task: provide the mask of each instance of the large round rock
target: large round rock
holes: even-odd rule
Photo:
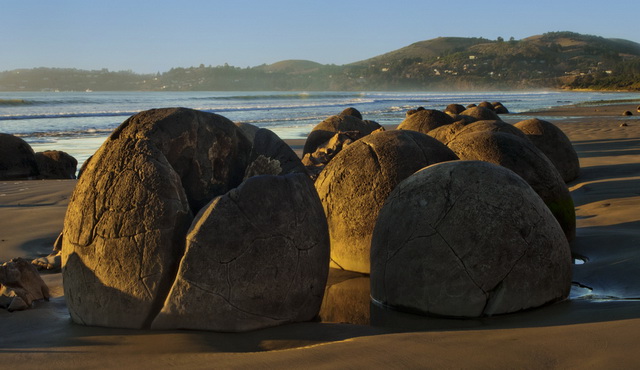
[[[23,179],[32,178],[38,175],[38,170],[34,152],[28,143],[21,138],[8,134],[0,133],[0,180],[19,179]]]
[[[566,183],[575,179],[579,176],[580,166],[578,157],[568,137],[556,126],[550,122],[534,118],[518,122],[514,126],[521,130],[533,143],[537,147],[549,158],[561,175]]]
[[[399,130],[410,130],[420,132],[425,134],[434,129],[441,126],[450,124],[454,122],[452,117],[442,111],[429,109],[422,109],[410,115],[403,120],[398,127]]]
[[[376,130],[381,129],[381,126],[377,123],[373,121],[365,121],[352,115],[344,114],[340,114],[329,117],[314,127],[308,136],[303,149],[303,155],[305,154],[314,152],[318,147],[332,138],[336,133],[350,131],[358,131],[360,137],[365,136]]]
[[[462,115],[470,116],[478,120],[500,120],[499,116],[491,109],[485,107],[479,106],[474,107],[470,107],[459,114]]]
[[[510,124],[500,120],[481,120],[470,123],[463,121],[454,122],[453,124],[439,127],[436,129],[429,132],[428,134],[446,145],[457,137],[457,136],[475,132],[489,131],[496,132],[505,132],[522,138],[526,138],[525,134],[517,128]]]
[[[514,312],[539,306],[565,298],[569,292],[571,284],[571,258],[570,249],[562,230],[543,202],[525,181],[510,170],[490,163],[477,161],[456,161],[433,165],[418,172],[399,184],[389,197],[379,215],[371,244],[371,295],[374,300],[397,309],[426,314],[460,317],[477,317]]]
[[[548,207],[559,222],[569,241],[574,240],[576,223],[574,204],[566,185],[558,172],[548,158],[528,140],[507,133],[482,131],[458,136],[447,145],[463,160],[482,160],[503,166],[515,172],[531,185]]]
[[[315,183],[327,217],[331,242],[331,260],[338,268],[365,273],[369,273],[369,255],[371,235],[379,211],[388,195],[398,183],[418,170],[428,165],[458,158],[448,148],[436,140],[424,134],[408,130],[398,130],[372,134],[355,142],[344,149],[330,162],[320,174]]]
[[[242,330],[281,323],[284,317],[293,320],[309,317],[313,307],[320,309],[315,286],[300,278],[306,285],[301,288],[293,282],[304,274],[288,274],[283,271],[297,271],[303,264],[308,272],[317,274],[314,284],[322,284],[328,263],[328,232],[320,202],[307,175],[295,173],[302,166],[290,148],[284,148],[269,131],[256,130],[248,137],[229,120],[219,115],[178,108],[146,111],[131,117],[115,130],[88,163],[74,190],[65,219],[62,252],[65,295],[71,316],[75,322],[90,325],[135,328],[149,328],[162,310],[162,328]],[[261,274],[252,291],[241,287],[234,290],[234,304],[245,299],[263,302],[278,301],[283,311],[278,314],[268,311],[265,316],[279,320],[260,321],[243,315],[250,311],[245,303],[234,320],[228,315],[202,316],[201,305],[212,311],[225,309],[216,295],[204,295],[197,289],[178,296],[185,304],[172,311],[174,300],[167,298],[170,292],[178,292],[185,281],[209,291],[230,287],[229,279],[223,282],[224,288],[207,285],[220,274],[219,263],[197,268],[196,276],[190,268],[201,261],[212,262],[226,249],[237,248],[235,263],[223,267],[233,277],[232,271],[259,271],[259,265],[281,277],[277,284]],[[211,210],[221,202],[219,196],[226,196],[227,202],[248,204],[228,213]],[[293,318],[285,306],[290,298],[301,311]],[[210,217],[223,217],[227,223],[225,227],[211,226]],[[272,226],[257,221],[265,214],[273,215]],[[314,247],[320,250],[318,259],[304,258]],[[304,234],[307,238],[302,243],[298,234]],[[189,228],[193,237],[187,238]]]
[[[282,176],[267,175],[251,177],[239,187],[214,200],[197,215],[187,236],[187,247],[175,282],[161,312],[152,323],[152,328],[161,329],[179,328],[222,331],[244,331],[291,322],[311,320],[319,313],[329,268],[329,243],[326,222],[320,201],[308,176],[299,173]]]

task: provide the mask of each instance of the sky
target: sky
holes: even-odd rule
[[[490,1],[368,0],[325,0],[319,1],[295,0],[123,0],[0,0],[0,71],[22,68],[50,67],[95,70],[106,68],[112,71],[129,70],[139,73],[165,72],[174,67],[231,65],[244,68],[290,59],[304,59],[326,64],[345,64],[367,59],[421,41],[443,36],[519,39],[552,31],[569,31],[611,38],[622,38],[640,43],[636,0],[583,1],[539,0]]]

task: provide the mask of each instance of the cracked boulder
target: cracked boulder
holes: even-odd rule
[[[515,312],[540,306],[566,298],[571,287],[571,255],[568,243],[561,228],[540,198],[523,179],[510,170],[490,163],[478,161],[456,161],[437,164],[423,169],[399,184],[391,194],[380,212],[373,236],[371,248],[371,296],[375,301],[400,310],[416,313],[454,317],[478,317]]]
[[[530,139],[533,144],[545,154],[554,165],[566,183],[575,179],[579,176],[580,166],[578,157],[570,141],[563,131],[550,122],[534,118],[515,123],[514,126],[521,130]]]
[[[370,134],[374,131],[383,129],[376,121],[363,120],[350,114],[341,114],[329,117],[314,127],[307,138],[303,150],[303,156],[309,153],[315,152],[318,147],[332,138],[335,134],[340,132],[355,131],[359,132],[359,136],[362,137]]]
[[[439,110],[427,109],[421,109],[423,110],[418,110],[414,113],[406,117],[399,125],[397,129],[400,130],[410,130],[420,132],[425,134],[434,129],[441,126],[450,124],[454,122],[454,119],[449,115]]]
[[[187,257],[205,260],[218,253],[219,244],[200,244],[199,255],[191,249],[187,234],[203,222],[203,212],[220,197],[233,191],[243,183],[263,178],[279,178],[303,166],[286,162],[296,153],[288,153],[269,132],[255,131],[253,135],[248,135],[230,121],[219,115],[181,108],[169,108],[146,111],[133,116],[116,129],[89,161],[74,190],[65,218],[62,240],[63,277],[66,301],[73,320],[80,324],[127,328],[148,328],[164,307],[169,293],[181,279],[177,271]],[[251,198],[254,202],[252,213],[277,213],[268,200],[272,192],[283,192],[274,185],[296,181],[274,182],[252,189],[254,193],[241,192],[242,199]],[[317,215],[323,216],[317,194],[295,193],[313,185],[305,174],[301,174],[308,184],[286,185],[290,197],[316,203]],[[326,223],[307,224],[306,220],[317,220],[307,214],[300,214],[296,220],[302,231],[319,228],[315,234],[310,232],[309,240],[328,250],[328,244],[313,238],[318,234],[327,233]],[[266,247],[253,255],[258,265],[263,257],[266,265],[283,251],[276,248]],[[264,304],[271,299],[282,299],[268,294],[265,286],[259,292],[236,289],[236,295],[251,295]],[[200,305],[211,306],[219,302],[202,300],[197,304],[179,307],[180,313],[188,315]],[[225,240],[228,233],[253,231],[228,228],[211,235],[215,239]],[[219,273],[211,266],[204,266],[200,272],[202,276]],[[313,295],[311,291],[297,291],[287,286],[291,295]],[[233,321],[239,331],[246,327],[242,316]],[[218,319],[202,316],[199,323],[208,323]],[[282,231],[282,237],[297,241],[292,235]],[[259,236],[250,234],[242,236],[258,240]],[[292,278],[281,274],[282,278],[291,284]],[[204,325],[192,329],[210,328]],[[319,268],[308,268],[316,273]],[[240,247],[239,243],[227,248]],[[207,233],[206,227],[199,232]],[[326,258],[321,265],[327,266]]]
[[[305,174],[293,174],[285,176],[259,176],[250,178],[239,187],[215,199],[197,215],[187,235],[187,247],[178,272],[178,276],[160,313],[152,323],[152,329],[180,328],[222,331],[244,331],[291,322],[312,320],[317,314],[321,304],[328,271],[329,248],[324,215],[311,181]]]
[[[475,132],[488,131],[508,133],[522,138],[526,138],[525,134],[517,128],[510,124],[500,120],[483,120],[470,123],[464,121],[457,121],[450,125],[441,126],[429,132],[428,134],[446,145],[457,137],[457,136]]]
[[[573,201],[570,193],[560,174],[546,156],[528,140],[502,132],[495,132],[481,131],[458,136],[447,144],[449,148],[458,155],[461,160],[482,160],[503,166],[513,171],[524,179],[540,196],[557,220],[565,233],[567,240],[571,241],[575,238],[576,226],[575,210]]]
[[[378,213],[390,192],[394,189],[396,185],[419,169],[435,163],[457,159],[456,155],[443,144],[424,134],[409,130],[395,130],[376,133],[365,137],[349,145],[334,157],[316,179],[315,184],[327,217],[331,242],[331,263],[337,268],[364,273],[370,273],[369,256],[371,236]]]

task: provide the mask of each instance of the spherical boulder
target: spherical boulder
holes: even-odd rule
[[[38,169],[34,151],[28,143],[22,139],[16,136],[4,133],[0,133],[0,180],[23,179],[33,178],[38,175]]]
[[[363,121],[362,119],[349,115],[335,115],[326,119],[314,127],[308,136],[303,149],[303,155],[309,153],[315,152],[318,147],[332,138],[336,133],[350,131],[359,131],[361,136],[365,136],[376,130],[383,129],[380,125],[373,121]]]
[[[338,115],[347,116],[352,116],[362,120],[364,118],[363,117],[360,111],[355,108],[351,107],[345,109]]]
[[[458,136],[474,132],[490,131],[491,132],[505,132],[526,139],[526,135],[516,127],[503,121],[497,120],[483,120],[479,121],[475,121],[467,124],[465,121],[459,121],[454,123],[454,124],[442,126],[429,132],[429,135],[435,138],[446,145]]]
[[[53,150],[49,150],[47,151],[34,153],[39,172],[39,178],[46,179],[76,179],[77,160],[74,157],[63,151]]]
[[[415,313],[454,317],[478,317],[515,312],[543,305],[563,299],[568,295],[571,285],[571,252],[563,231],[540,198],[523,179],[510,170],[490,163],[477,161],[455,161],[432,165],[407,178],[393,190],[380,212],[373,235],[371,247],[371,296],[374,301],[397,309]]]
[[[514,126],[524,133],[534,145],[544,153],[554,165],[566,183],[578,178],[580,171],[580,166],[578,157],[569,139],[562,130],[550,122],[534,118],[518,122]]]
[[[497,114],[508,114],[509,112],[509,111],[505,106],[500,103],[492,103],[494,104],[493,109]]]
[[[565,233],[569,242],[575,238],[575,229],[576,225],[574,204],[568,189],[557,170],[545,155],[528,140],[503,132],[495,132],[481,131],[458,136],[447,145],[461,160],[482,160],[506,167],[521,176],[538,194],[554,215]]]
[[[425,110],[425,108],[421,106],[414,109],[410,109],[405,113],[405,117],[408,117],[418,112],[418,111]]]
[[[431,130],[443,125],[450,124],[454,122],[452,117],[445,113],[438,110],[428,109],[420,110],[405,118],[398,127],[398,130],[410,130],[420,132],[426,134]]]
[[[409,130],[397,130],[372,134],[357,141],[342,150],[323,170],[315,182],[315,186],[322,202],[328,222],[331,245],[331,261],[337,268],[364,273],[369,273],[369,259],[370,239],[378,213],[388,195],[398,183],[418,170],[428,165],[457,158],[448,148],[436,140],[424,134]]]
[[[448,105],[447,106],[444,111],[445,113],[458,114],[459,114],[465,110],[467,109],[462,105],[453,103]]]
[[[473,117],[479,120],[500,120],[499,116],[492,110],[484,107],[477,106],[475,107],[471,107],[460,113],[461,115],[465,115]]]
[[[478,107],[481,107],[486,108],[492,111],[494,110],[494,106],[491,102],[485,101],[478,103]]]
[[[64,221],[62,255],[65,296],[72,319],[77,323],[110,327],[149,328],[162,311],[162,328],[181,328],[241,331],[309,317],[309,305],[320,308],[316,285],[325,281],[328,262],[328,232],[321,204],[306,173],[295,172],[302,166],[288,163],[296,153],[287,153],[271,134],[257,130],[249,137],[229,120],[219,115],[181,108],[171,108],[146,111],[133,116],[117,128],[88,162],[73,192]],[[273,258],[281,258],[290,273],[279,275],[286,283],[263,279],[261,286],[257,281],[253,290],[231,288],[226,278],[222,288],[209,285],[213,278],[223,273],[228,277],[244,269],[258,271],[258,265],[283,272],[285,267]],[[235,294],[232,303],[259,298],[264,305],[282,304],[280,313],[259,321],[260,312],[250,315],[246,304],[234,311],[215,294],[204,293],[227,289]],[[192,275],[193,260],[213,261],[230,248],[238,248],[233,266],[227,260],[199,269],[200,274]],[[185,282],[199,288],[178,296],[187,304],[172,311],[175,301],[168,299],[170,292],[181,292]],[[291,316],[280,291],[286,291],[300,310],[300,315]],[[241,205],[232,212],[218,211],[214,204]],[[203,317],[200,305],[214,311],[224,310],[225,314]],[[258,222],[264,214],[274,215],[273,226]],[[279,212],[285,212],[292,221],[285,225]],[[317,274],[312,285],[306,277],[307,273]],[[265,284],[278,284],[279,294]],[[215,223],[222,216],[227,228]]]

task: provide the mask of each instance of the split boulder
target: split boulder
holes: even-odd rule
[[[133,116],[116,129],[89,161],[74,190],[65,219],[62,241],[63,278],[66,300],[73,320],[80,324],[127,328],[149,328],[162,311],[162,320],[153,327],[242,331],[310,317],[309,312],[320,307],[314,284],[303,278],[305,273],[313,274],[318,285],[323,285],[328,264],[328,232],[320,202],[307,175],[296,171],[302,164],[287,163],[292,157],[269,132],[255,131],[254,135],[248,135],[227,119],[219,115],[181,108],[169,108],[146,111]],[[222,282],[224,288],[207,285],[220,276],[222,268],[230,275],[266,270],[262,277],[275,272],[285,283],[261,278],[252,290],[233,288],[234,300],[225,303],[217,294],[202,294],[228,288],[228,279]],[[233,306],[245,300],[271,307],[281,303],[282,312],[267,311],[262,321],[256,319],[263,311],[251,311],[248,304]],[[175,301],[169,293],[180,292],[185,282],[200,288],[179,295],[180,299],[194,303],[173,309]],[[233,266],[222,263],[206,265],[201,261],[213,261],[233,248],[237,257]],[[266,214],[285,215],[293,220],[284,226],[280,216],[274,224],[253,224]],[[215,207],[221,203],[232,206],[237,203],[250,204],[225,213]],[[294,301],[300,311],[294,316],[287,310],[287,299]],[[203,316],[202,305],[211,312],[225,311],[225,315]],[[287,193],[289,201],[276,196],[279,204],[270,201],[271,196]],[[221,227],[216,222],[227,222],[229,227]],[[308,237],[301,244],[299,234]],[[254,312],[255,316],[247,317],[245,312]],[[314,254],[316,259],[304,257]]]

